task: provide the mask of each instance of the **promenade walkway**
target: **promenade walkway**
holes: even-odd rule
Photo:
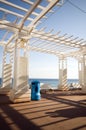
[[[4,95],[0,95],[0,126],[0,130],[49,130],[86,130],[86,95],[84,94],[77,93],[77,95],[73,92],[60,92],[56,91],[58,92],[53,92],[40,95],[42,96],[40,101],[33,101],[21,103],[13,104],[9,101],[8,95],[2,96]],[[2,99],[3,102],[1,102]]]

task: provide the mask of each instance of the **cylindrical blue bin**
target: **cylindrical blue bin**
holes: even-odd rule
[[[40,100],[41,96],[40,98],[40,82],[38,81],[32,81],[31,86],[31,100]]]

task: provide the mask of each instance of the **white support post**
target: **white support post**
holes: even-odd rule
[[[14,65],[14,75],[13,88],[10,94],[10,100],[15,103],[15,102],[30,101],[31,97],[31,92],[28,86],[28,57],[27,52],[28,54],[27,50],[28,52],[27,47],[27,43],[24,43],[22,47],[21,44],[22,44],[20,41],[20,46],[23,48],[17,48],[17,45],[15,45],[15,53],[14,62],[15,60]],[[20,50],[23,49],[23,56],[21,56]]]
[[[85,91],[86,89],[86,53],[84,56],[84,79]]]
[[[82,87],[82,90],[86,90],[86,55],[82,55],[84,56],[78,61],[79,63],[79,82]]]
[[[8,53],[4,50],[6,50],[6,46],[2,47],[4,48],[3,51],[3,57],[2,70],[2,87],[3,85],[4,73],[4,65],[6,62],[6,53]]]
[[[83,79],[82,81],[83,77],[83,64],[82,60],[83,62],[82,58],[78,60],[78,69],[79,79],[79,83],[82,87],[83,83]]]
[[[67,90],[67,59],[63,57],[61,58],[59,58],[59,89],[63,90]]]
[[[28,50],[29,52],[28,47],[28,43],[25,43],[24,46],[24,57],[28,58],[27,59],[26,72],[27,70],[27,86],[28,84],[28,80],[29,76],[28,71],[29,66],[28,55]],[[29,86],[28,85],[28,87],[29,87]]]
[[[13,53],[12,55],[13,51],[10,47],[11,51],[10,49],[10,52],[8,46],[5,45],[4,47],[3,54],[3,62],[2,75],[2,85],[0,89],[0,93],[4,94],[8,93],[11,89],[12,85],[12,61],[13,63],[12,59]]]
[[[15,42],[15,46],[14,59],[14,69],[13,82],[13,90],[16,90],[17,88],[17,59],[18,61],[17,57],[19,53],[17,53],[17,44]]]
[[[29,69],[28,71],[29,67],[29,53],[28,55],[29,51],[28,46],[29,43],[26,43],[25,51],[24,56],[28,57],[27,58],[27,83],[28,85],[29,75]]]

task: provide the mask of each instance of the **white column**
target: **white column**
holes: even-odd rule
[[[79,84],[82,85],[83,83],[83,79],[82,81],[83,77],[83,72],[82,74],[83,70],[83,60],[80,58],[78,61],[78,68],[79,80]]]
[[[13,89],[16,90],[17,88],[17,62],[18,58],[17,60],[17,54],[20,54],[18,53],[17,52],[17,46],[15,42],[15,46],[14,59],[14,68],[13,81]]]
[[[7,55],[8,53],[10,57],[10,55],[9,51],[7,47],[8,46],[4,46],[3,57],[3,62],[2,75],[2,80],[3,78],[2,83],[2,88],[5,89],[10,89],[11,85],[11,78],[12,70],[12,66],[10,61],[10,59],[8,64],[7,62]]]
[[[28,83],[29,75],[28,72],[29,64],[29,60],[28,56],[29,58],[28,51],[29,53],[28,46],[29,43],[25,43],[24,47],[25,45],[24,52],[24,57],[28,58],[27,59],[27,85]]]
[[[84,55],[84,80],[85,90],[86,88],[86,55]]]
[[[82,89],[85,90],[86,90],[86,55],[83,55],[81,59],[79,59],[78,63],[79,61],[79,82],[82,86]]]
[[[59,89],[61,89],[65,86],[67,86],[67,59],[63,57],[59,59]]]
[[[86,55],[83,55],[83,68],[82,72],[83,74],[82,79],[83,77],[82,82],[83,80],[83,85],[82,89],[85,90],[86,90]]]
[[[6,46],[2,47],[4,48],[3,51],[3,57],[2,70],[2,87],[3,85],[4,73],[4,64],[6,64],[6,54],[7,54],[6,50]]]
[[[20,52],[19,54],[20,50],[16,47],[18,46],[15,46],[15,50],[14,65],[14,77],[13,88],[10,94],[10,100],[13,102],[26,101],[24,100],[29,101],[31,98],[31,92],[28,86],[28,57],[27,52],[28,54],[27,45],[23,47],[24,51],[23,56],[21,56]]]

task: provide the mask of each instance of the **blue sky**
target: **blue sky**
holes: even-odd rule
[[[60,7],[55,8],[55,10],[56,10],[54,14],[50,16],[48,20],[47,20],[39,26],[40,28],[44,26],[48,28],[46,30],[52,29],[53,27],[54,31],[54,32],[58,32],[59,30],[63,33],[61,34],[68,33],[70,35],[74,35],[76,37],[78,36],[82,38],[85,38],[86,34],[86,25],[85,27],[86,21],[86,14],[82,12],[78,9],[73,6],[66,0],[65,1],[64,0],[65,4],[63,4],[63,6],[59,8]],[[86,0],[69,0],[73,3],[82,9],[85,10],[85,13],[86,11]],[[66,1],[68,2],[65,2]]]
[[[77,8],[72,5],[68,2],[68,0],[64,0],[65,4],[61,7],[60,8],[58,7],[54,8],[55,12],[53,15],[49,16],[49,18],[48,19],[43,21],[42,24],[38,24],[40,25],[36,28],[39,29],[43,27],[48,27],[44,30],[46,31],[50,31],[48,30],[54,29],[53,33],[55,33],[59,31],[61,31],[61,34],[67,33],[70,37],[70,35],[74,35],[74,37],[78,37],[82,38],[86,40],[86,6],[86,0],[69,0],[73,3],[80,8]],[[42,53],[34,52],[30,52],[29,62],[29,77],[32,78],[58,78],[59,74],[58,73],[58,57],[55,57],[57,56]],[[78,65],[77,60],[72,58],[68,58],[68,78],[78,78]],[[2,49],[0,46],[0,75],[1,77],[2,69],[2,63],[1,65],[2,57]]]
[[[86,13],[83,12],[86,12],[86,0],[69,0],[73,3],[81,9],[79,9],[73,6],[67,1],[66,0],[63,2],[67,2],[60,8],[58,7],[53,10],[56,10],[54,14],[50,16],[47,20],[43,20],[45,21],[37,27],[39,29],[43,27],[46,27],[45,31],[48,31],[53,28],[54,29],[53,33],[55,33],[59,31],[61,31],[61,34],[65,34],[66,32],[70,37],[70,35],[74,35],[74,37],[78,37],[81,38],[86,39]],[[30,55],[30,67],[29,65],[30,72],[30,76],[33,77],[51,78],[58,78],[59,74],[58,69],[58,57],[57,57],[53,55],[37,53],[38,52],[31,52]],[[68,69],[67,74],[68,78],[78,78],[78,62],[77,60],[72,58],[68,58],[68,64],[67,62]],[[83,11],[79,10],[82,9]]]

